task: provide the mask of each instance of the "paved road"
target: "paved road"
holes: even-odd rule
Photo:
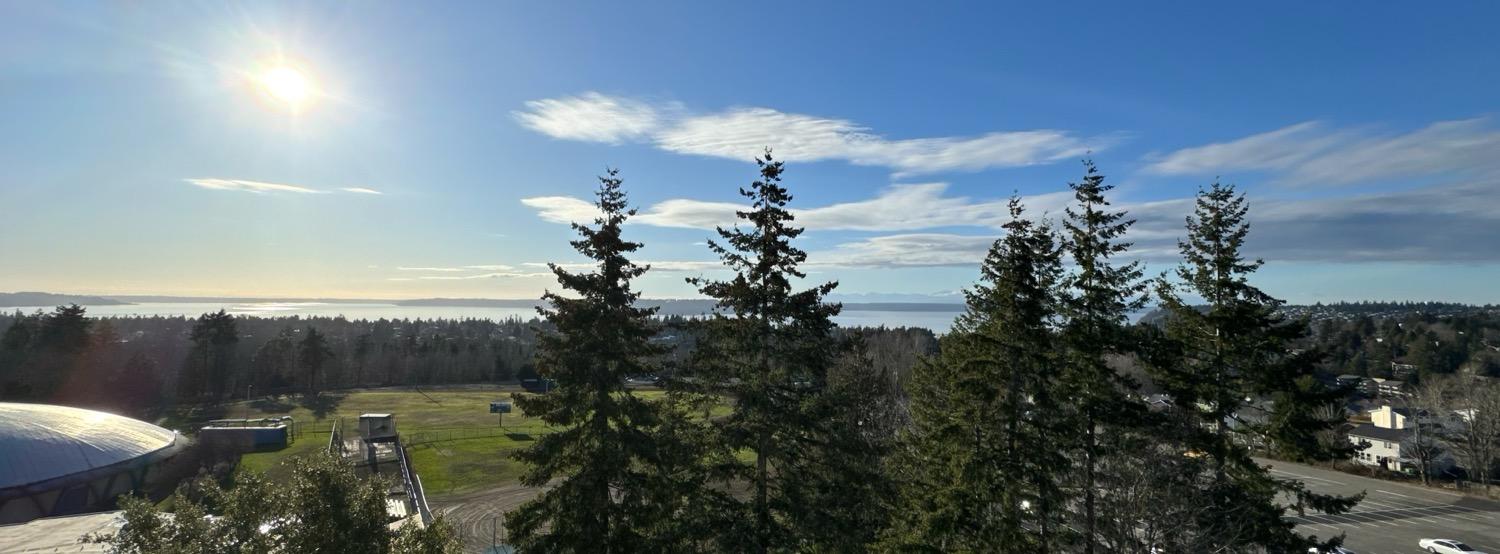
[[[1298,479],[1317,492],[1347,495],[1365,492],[1366,498],[1349,513],[1337,515],[1314,514],[1293,518],[1302,532],[1327,537],[1342,533],[1346,535],[1345,545],[1359,554],[1423,553],[1417,542],[1422,538],[1446,538],[1457,539],[1490,554],[1500,554],[1500,504],[1447,492],[1368,478],[1287,462],[1262,460],[1276,476]]]
[[[492,537],[504,536],[503,515],[538,494],[538,489],[513,484],[463,495],[430,501],[433,509],[455,526],[464,543],[467,552],[482,552],[491,546]]]

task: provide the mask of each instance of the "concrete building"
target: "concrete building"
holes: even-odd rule
[[[111,508],[116,497],[130,492],[145,490],[156,481],[161,466],[184,450],[186,440],[173,431],[133,419],[108,413],[71,407],[38,404],[0,403],[0,524],[22,522],[40,518],[83,513]]]

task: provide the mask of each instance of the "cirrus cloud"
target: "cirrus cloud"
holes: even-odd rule
[[[1275,174],[1278,182],[1295,185],[1340,185],[1424,176],[1473,176],[1500,172],[1500,129],[1496,129],[1489,118],[1436,122],[1420,129],[1403,133],[1381,133],[1363,129],[1332,129],[1323,122],[1306,122],[1230,141],[1181,149],[1156,158],[1146,169],[1150,173],[1169,175],[1205,175],[1238,170],[1263,171]]]
[[[256,194],[277,193],[316,194],[327,194],[332,191],[299,185],[276,183],[238,179],[208,178],[190,178],[183,181],[198,187],[213,190],[248,192]],[[371,195],[384,195],[380,191],[362,187],[346,187],[337,189],[344,192]]]
[[[1091,150],[1105,149],[1119,140],[1118,135],[1083,138],[1062,130],[995,131],[976,136],[889,139],[849,120],[791,113],[763,107],[733,108],[713,113],[691,114],[679,104],[656,104],[592,92],[583,95],[528,101],[525,109],[512,114],[526,128],[559,139],[616,144],[628,142],[650,143],[662,150],[682,154],[749,160],[771,146],[782,159],[801,161],[843,160],[856,165],[887,167],[902,175],[1036,165],[1080,156]]]

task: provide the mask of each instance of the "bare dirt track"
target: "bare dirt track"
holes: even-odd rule
[[[431,501],[433,511],[441,515],[454,526],[463,540],[467,552],[483,552],[504,535],[504,515],[538,494],[541,489],[512,484],[498,487],[444,498]]]

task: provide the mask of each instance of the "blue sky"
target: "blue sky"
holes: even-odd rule
[[[1138,217],[1138,253],[1155,272],[1168,268],[1190,194],[1219,176],[1251,194],[1252,253],[1268,260],[1258,284],[1288,300],[1427,299],[1500,303],[1500,122],[1495,115],[1500,53],[1488,27],[1500,12],[1493,3],[1406,4],[1260,3],[1252,7],[1180,3],[960,4],[780,4],[523,2],[238,4],[4,3],[0,14],[0,290],[323,297],[533,297],[553,283],[537,264],[580,260],[568,248],[567,220],[589,216],[586,201],[605,167],[619,167],[641,215],[629,230],[656,268],[641,284],[648,296],[692,297],[682,278],[714,271],[703,242],[739,201],[736,189],[756,176],[752,156],[767,145],[788,161],[787,180],[801,214],[813,279],[839,279],[844,294],[914,300],[967,287],[987,244],[998,235],[1005,197],[1018,191],[1036,212],[1057,215],[1088,151],[1118,188],[1114,200]],[[291,68],[307,82],[293,99],[266,87],[278,68]]]

